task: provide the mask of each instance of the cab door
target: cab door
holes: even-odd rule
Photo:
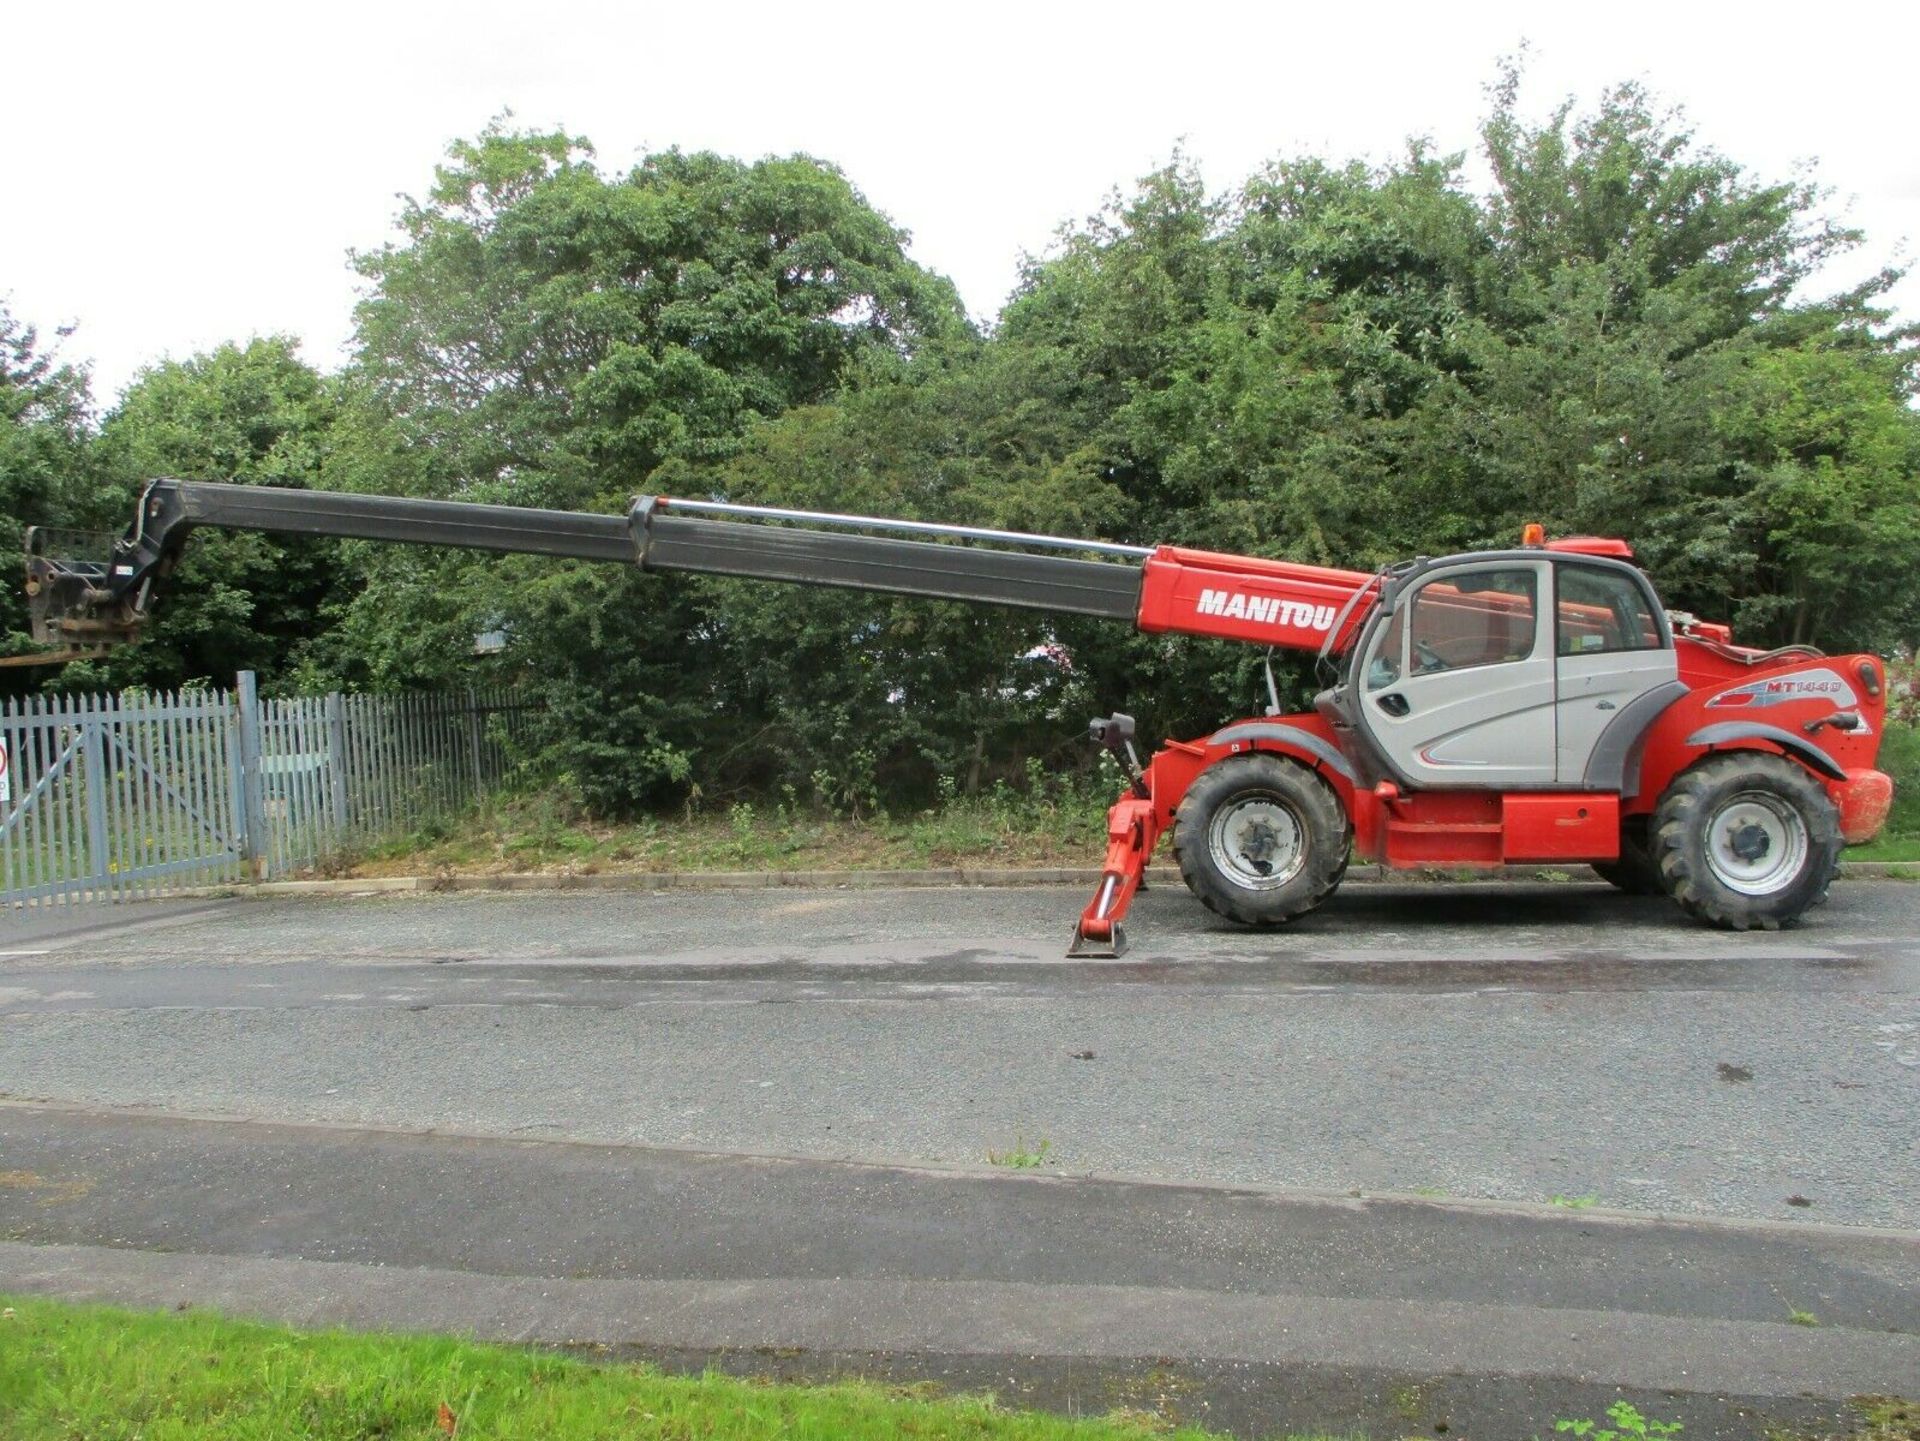
[[[1557,770],[1550,561],[1544,559],[1498,559],[1449,565],[1423,577],[1376,632],[1358,673],[1364,690],[1358,708],[1370,738],[1401,780],[1421,788],[1473,787],[1519,789],[1554,784]]]
[[[1644,577],[1630,567],[1564,559],[1556,564],[1555,613],[1557,776],[1561,785],[1617,786],[1621,760],[1677,686],[1677,659],[1665,619]],[[1596,755],[1604,750],[1612,764],[1596,767]]]

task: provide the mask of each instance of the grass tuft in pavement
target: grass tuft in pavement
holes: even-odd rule
[[[434,1337],[316,1332],[231,1320],[207,1312],[147,1313],[13,1296],[0,1316],[0,1435],[14,1441],[360,1441],[364,1439],[584,1441],[588,1438],[782,1438],[786,1441],[845,1441],[901,1437],[963,1441],[1133,1441],[1153,1435],[1201,1441],[1208,1432],[1170,1429],[1156,1417],[1077,1420],[998,1408],[988,1397],[928,1397],[922,1388],[770,1385],[713,1374],[697,1378],[670,1376],[646,1367],[598,1365],[538,1351]]]
[[[1851,1398],[1848,1404],[1858,1423],[1848,1426],[1843,1432],[1790,1430],[1770,1430],[1765,1433],[1765,1441],[1920,1441],[1920,1402],[1901,1397],[1864,1395]]]
[[[1859,1414],[1865,1428],[1855,1441],[1920,1441],[1920,1402],[1896,1396],[1864,1396],[1854,1398],[1851,1404]]]
[[[1019,1137],[1011,1150],[988,1150],[987,1159],[991,1165],[1014,1169],[1035,1169],[1048,1162],[1052,1142],[1042,1138],[1030,1149],[1025,1137]]]

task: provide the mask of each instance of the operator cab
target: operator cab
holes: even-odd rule
[[[1351,654],[1346,682],[1320,699],[1365,770],[1409,789],[1571,789],[1626,792],[1637,787],[1638,742],[1653,718],[1681,693],[1673,640],[1664,612],[1644,574],[1623,558],[1621,542],[1585,541],[1506,552],[1489,552],[1422,561],[1392,576]]]

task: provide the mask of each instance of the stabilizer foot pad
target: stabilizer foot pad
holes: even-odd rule
[[[1068,958],[1117,958],[1126,952],[1127,944],[1124,929],[1120,924],[1114,924],[1109,938],[1095,938],[1085,935],[1078,926],[1066,954]]]

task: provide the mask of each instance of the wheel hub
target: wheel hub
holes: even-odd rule
[[[1226,804],[1217,811],[1209,828],[1209,847],[1216,866],[1233,883],[1251,889],[1265,890],[1282,886],[1298,874],[1306,859],[1305,827],[1290,806],[1276,796],[1248,796]]]
[[[1763,826],[1756,824],[1745,824],[1734,831],[1729,839],[1729,849],[1738,860],[1751,863],[1760,860],[1766,856],[1772,845],[1770,834]]]
[[[1739,894],[1756,897],[1772,895],[1793,885],[1801,877],[1811,849],[1807,825],[1797,808],[1784,797],[1769,792],[1751,791],[1732,796],[1711,816],[1706,833],[1706,861],[1716,880]]]

